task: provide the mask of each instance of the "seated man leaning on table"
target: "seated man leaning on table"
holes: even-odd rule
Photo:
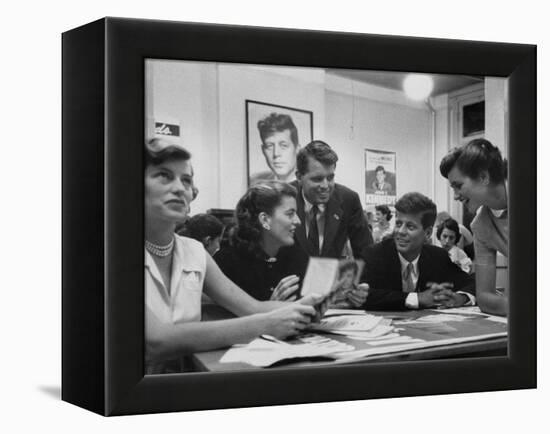
[[[399,199],[395,205],[396,211],[394,237],[364,249],[365,266],[362,281],[368,283],[370,288],[364,307],[368,310],[394,310],[470,306],[475,304],[475,286],[473,278],[452,263],[444,249],[425,243],[431,237],[436,215],[436,205],[427,197],[419,193],[407,193]]]

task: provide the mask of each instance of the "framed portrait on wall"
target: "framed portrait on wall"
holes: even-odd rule
[[[536,167],[536,51],[534,46],[397,37],[105,18],[63,34],[63,399],[104,415],[114,415],[501,390],[536,387],[536,213],[522,211],[536,209],[535,170],[525,173],[517,168]],[[211,270],[218,270],[196,240],[186,242],[195,249],[145,238],[151,221],[168,234],[166,220],[194,211],[233,208],[255,178],[293,179],[296,150],[313,139],[327,140],[338,154],[337,183],[355,192],[370,191],[375,198],[396,196],[396,154],[400,159],[400,187],[429,194],[440,203],[452,200],[450,189],[435,167],[451,146],[435,140],[448,134],[431,135],[433,116],[448,120],[448,106],[434,104],[434,116],[423,103],[411,103],[392,89],[389,101],[379,101],[384,91],[378,86],[375,99],[364,93],[378,85],[350,86],[350,80],[375,80],[381,70],[385,83],[391,74],[415,73],[479,76],[492,85],[486,107],[509,97],[509,179],[510,214],[522,213],[522,225],[514,218],[510,227],[509,313],[497,321],[480,312],[404,309],[383,323],[352,318],[345,321],[346,335],[333,333],[327,342],[347,351],[286,360],[284,364],[260,366],[239,359],[234,364],[221,362],[234,342],[223,339],[232,331],[223,318],[219,324],[204,324],[201,317],[201,292],[206,260]],[[190,362],[189,367],[170,363],[175,371],[149,372],[146,357],[150,348],[166,351],[165,336],[183,338],[193,335],[193,329],[206,332],[198,335],[191,350],[175,338],[168,349]],[[176,263],[194,286],[189,297],[170,304],[179,287],[169,284],[170,252],[176,251],[191,264]],[[176,158],[159,163],[164,147],[152,156],[146,153],[152,129],[161,141],[177,137],[190,152],[178,150]],[[147,290],[164,286],[165,290],[158,299],[159,321],[149,328]],[[306,81],[303,73],[274,75],[271,67],[316,69],[314,79]],[[251,334],[246,346],[260,339],[260,350],[276,343],[257,328],[247,327]],[[287,106],[272,104],[283,88],[295,98]],[[391,151],[366,150],[365,143],[392,143]],[[508,125],[499,117],[486,130],[502,132]],[[338,225],[346,223],[346,215],[338,210],[329,215]],[[291,245],[293,229],[283,225],[281,231]],[[237,318],[254,321],[271,310]],[[265,267],[277,265],[271,256],[260,259]],[[182,313],[183,320],[173,327],[172,315]],[[148,273],[146,268],[164,270],[164,275]],[[322,342],[309,338],[317,351]],[[279,156],[283,148],[288,152],[286,161]],[[147,260],[146,250],[159,257]],[[258,89],[271,91],[262,99]],[[238,316],[241,305],[231,306]],[[360,205],[353,212],[363,217]],[[221,305],[230,297],[219,296]]]
[[[289,182],[295,180],[296,162],[296,155],[301,146],[307,145],[313,138],[313,113],[310,111],[250,100],[245,100],[246,124],[248,184],[253,185],[263,180],[278,180]]]

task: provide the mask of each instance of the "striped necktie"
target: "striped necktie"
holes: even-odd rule
[[[413,280],[413,263],[409,262],[403,274],[404,285],[403,290],[408,293],[413,292],[415,292],[416,289]]]

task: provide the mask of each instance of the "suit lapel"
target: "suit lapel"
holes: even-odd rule
[[[426,275],[429,274],[429,263],[430,265],[429,257],[429,253],[426,248],[422,248],[422,249],[418,263],[418,269],[419,275],[417,285],[417,289],[416,287],[417,292],[423,291],[426,287],[427,282],[426,279]]]
[[[402,277],[401,264],[395,244],[393,240],[387,242],[390,246],[390,252],[391,254],[388,263],[388,268],[389,278],[391,282],[390,288],[398,288],[402,291],[403,290]]]
[[[336,191],[334,191],[327,204],[325,211],[325,220],[324,237],[321,256],[324,256],[328,254],[338,230],[343,214],[340,202],[336,196]],[[340,254],[340,252],[332,252],[335,254]]]
[[[308,252],[308,256],[311,250],[306,235],[306,225],[305,206],[301,188],[299,184],[293,186],[295,186],[297,190],[297,196],[296,200],[297,204],[297,213],[301,223],[296,229],[295,234],[296,239],[304,251]]]

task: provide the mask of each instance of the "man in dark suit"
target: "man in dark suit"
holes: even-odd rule
[[[321,141],[313,141],[300,150],[297,156],[296,174],[297,180],[292,183],[298,190],[297,201],[297,213],[302,223],[295,231],[296,244],[311,256],[341,258],[347,240],[349,239],[354,256],[359,259],[365,247],[372,244],[372,235],[365,220],[358,194],[345,186],[335,183],[335,170],[338,157],[328,144]]]
[[[407,193],[399,199],[395,205],[396,211],[394,237],[365,249],[364,255],[365,265],[362,281],[369,284],[369,291],[365,306],[366,310],[395,310],[433,308],[441,305],[447,307],[456,307],[475,304],[475,286],[473,278],[463,271],[451,261],[446,251],[442,248],[426,244],[426,240],[430,239],[436,216],[436,205],[427,197],[419,193]]]

